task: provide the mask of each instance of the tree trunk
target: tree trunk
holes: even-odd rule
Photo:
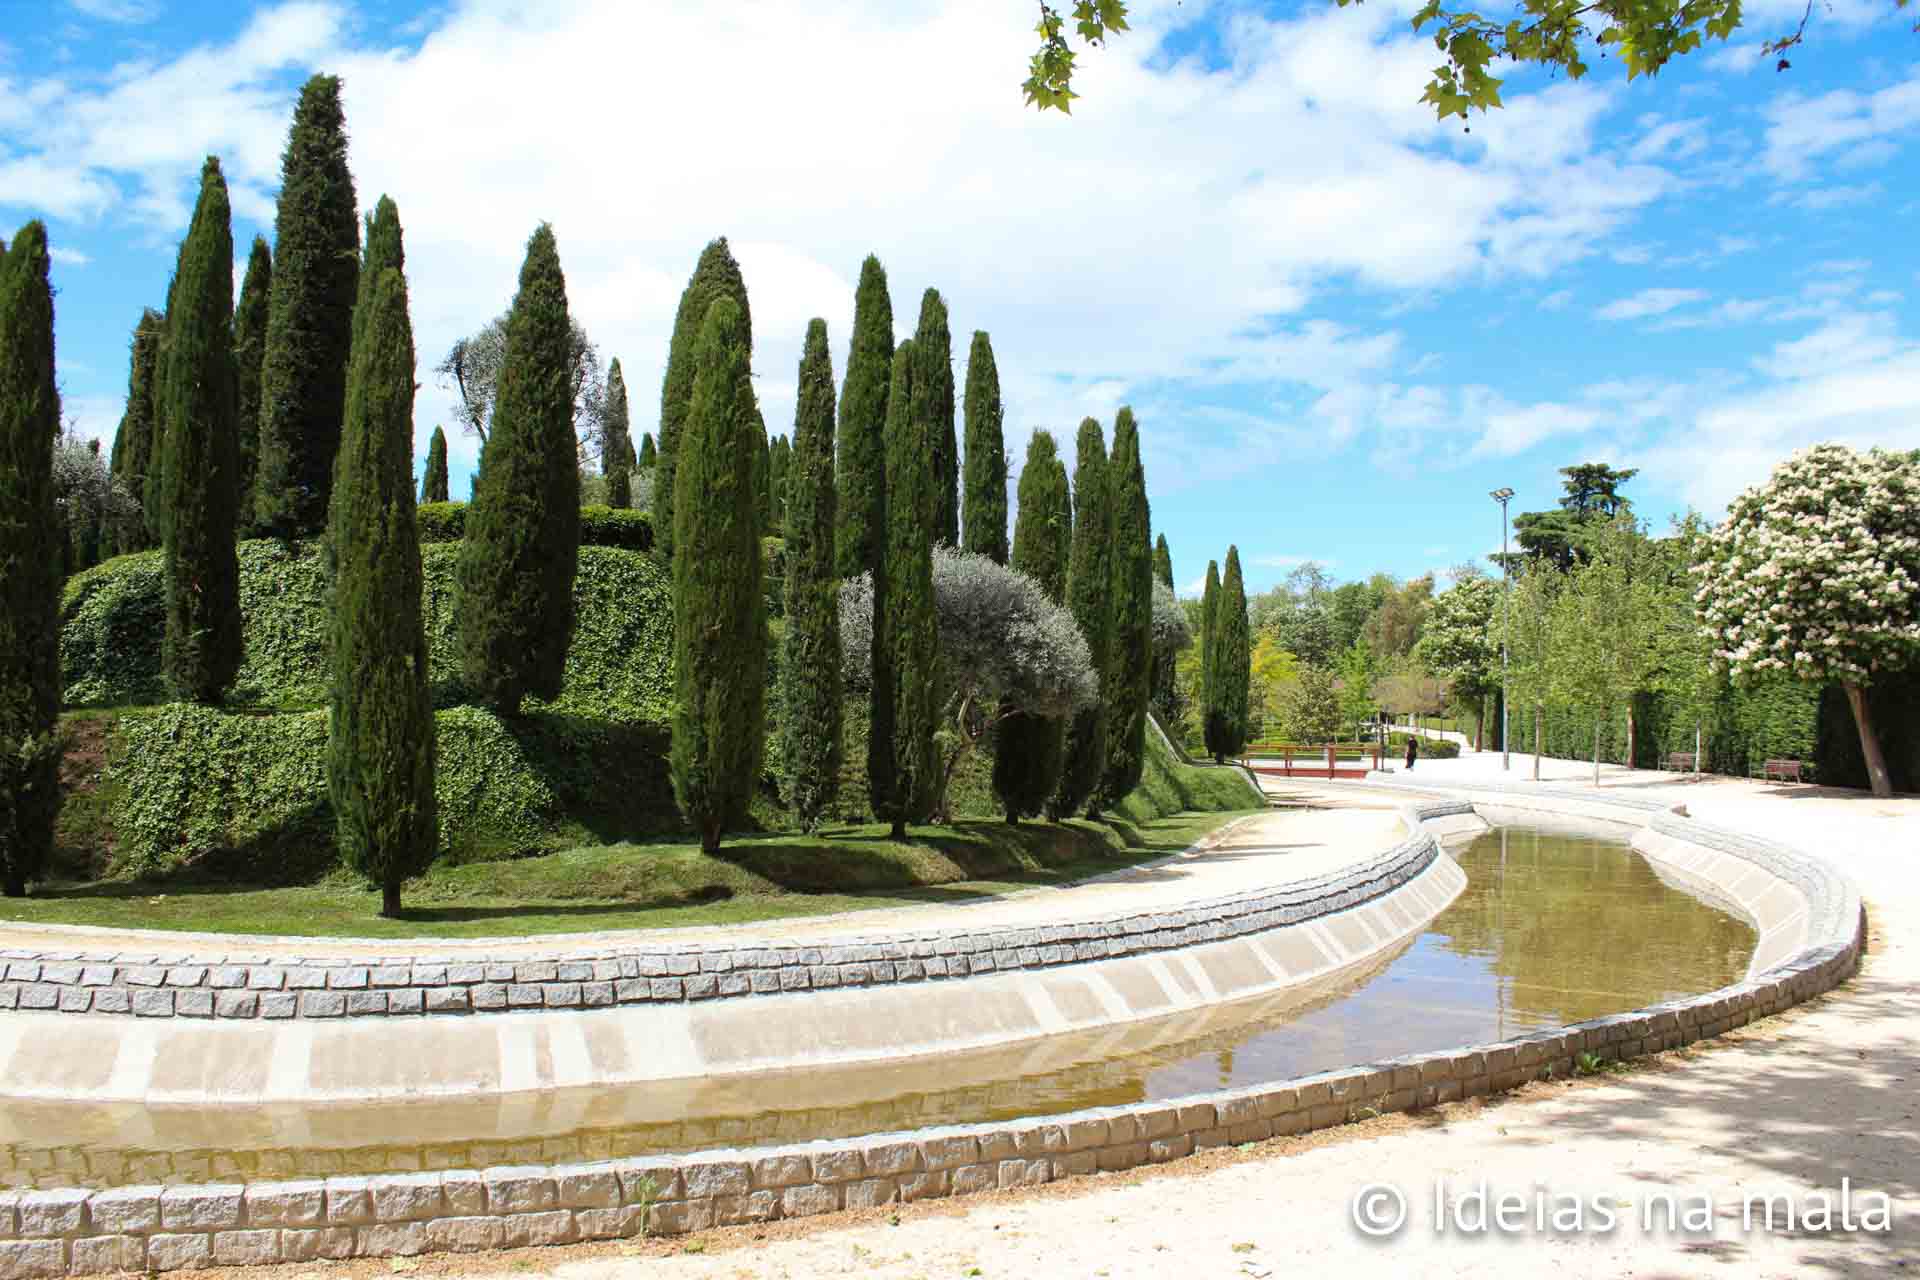
[[[401,884],[396,880],[383,884],[383,899],[380,916],[390,919],[398,919],[401,915]]]
[[[10,871],[6,875],[4,881],[4,896],[8,898],[21,898],[26,896],[26,883],[23,875]]]
[[[1600,737],[1602,722],[1596,718],[1593,745],[1593,782],[1597,788],[1600,784]]]
[[[1636,722],[1631,699],[1629,699],[1626,712],[1627,722],[1626,767],[1630,770],[1634,769],[1635,751],[1635,740]]]
[[[1543,726],[1543,708],[1540,704],[1536,704],[1534,722],[1534,754],[1532,772],[1532,780],[1538,782],[1540,778],[1540,762],[1542,750]]]
[[[1878,739],[1872,725],[1864,686],[1849,682],[1843,685],[1856,722],[1872,793],[1876,797],[1887,798],[1893,795],[1890,777]]]
[[[1703,737],[1701,724],[1696,722],[1696,750],[1694,754],[1694,766],[1693,771],[1697,779],[1701,771],[1702,763]]]
[[[721,828],[717,824],[702,831],[702,852],[711,855],[717,853],[720,847],[722,834]]]
[[[896,841],[904,841],[907,837],[905,820],[895,820],[890,827],[889,838]]]

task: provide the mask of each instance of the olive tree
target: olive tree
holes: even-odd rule
[[[1086,641],[1068,609],[1051,601],[1032,578],[979,555],[942,545],[933,551],[933,582],[940,655],[942,727],[938,735],[942,757],[934,819],[947,821],[947,787],[959,766],[1000,721],[1015,713],[1062,718],[1096,703],[1100,689]],[[843,675],[849,695],[870,687],[873,610],[872,576],[865,574],[842,583],[840,597]]]
[[[1707,534],[1695,572],[1700,583],[1694,598],[1701,622],[1715,636],[1714,663],[1740,680],[1780,672],[1808,681],[1839,681],[1853,713],[1874,795],[1891,796],[1891,781],[1865,697],[1876,676],[1920,663],[1920,454],[1873,450],[1863,454],[1838,444],[1821,444],[1795,454],[1776,468],[1766,483],[1743,493],[1730,505],[1727,519]]]

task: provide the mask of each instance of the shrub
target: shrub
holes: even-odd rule
[[[1388,738],[1389,752],[1403,759],[1409,737],[1417,737],[1419,744],[1419,756],[1443,759],[1457,758],[1460,754],[1460,745],[1450,740],[1390,732]]]
[[[635,551],[650,551],[655,544],[652,520],[645,511],[596,505],[580,508],[580,546],[614,547]],[[459,542],[464,535],[468,504],[461,502],[422,503],[416,511],[421,544]]]

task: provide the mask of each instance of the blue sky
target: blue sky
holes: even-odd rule
[[[840,370],[860,260],[871,250],[889,267],[897,329],[908,333],[927,285],[946,295],[960,364],[973,328],[994,335],[1014,459],[1036,425],[1070,443],[1078,420],[1131,402],[1141,420],[1155,527],[1168,535],[1183,588],[1236,542],[1256,590],[1312,557],[1342,578],[1437,569],[1498,547],[1493,487],[1513,486],[1516,512],[1552,504],[1559,466],[1594,459],[1642,469],[1627,491],[1656,522],[1691,505],[1712,514],[1794,448],[1819,440],[1920,447],[1919,184],[1909,141],[1920,121],[1920,38],[1889,0],[1817,5],[1806,46],[1777,74],[1756,46],[1799,21],[1800,4],[1762,0],[1735,39],[1631,86],[1604,60],[1580,83],[1515,72],[1501,113],[1440,126],[1417,100],[1436,54],[1406,31],[1410,5],[1137,3],[1134,31],[1083,59],[1073,118],[1020,106],[1033,12],[1026,0],[826,0],[792,7],[582,0],[243,4],[206,0],[0,0],[0,224],[45,217],[56,249],[58,356],[68,413],[109,439],[124,399],[128,338],[142,307],[161,302],[202,155],[218,152],[235,191],[237,249],[271,228],[280,151],[297,85],[316,69],[342,73],[360,201],[394,195],[406,230],[420,365],[416,447],[451,409],[430,368],[447,346],[507,305],[526,238],[542,218],[555,224],[576,315],[629,376],[637,431],[651,429],[674,305],[702,244],[725,233],[741,259],[755,314],[754,369],[770,427],[790,428],[798,350],[809,316],[826,316]],[[475,450],[454,436],[455,493]]]

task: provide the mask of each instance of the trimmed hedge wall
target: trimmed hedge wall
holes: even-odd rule
[[[635,551],[650,551],[655,544],[651,517],[643,511],[613,508],[603,505],[587,505],[580,509],[580,545],[611,547]],[[450,501],[417,506],[417,523],[422,544],[456,542],[463,537],[467,502]]]
[[[1450,740],[1389,732],[1387,746],[1388,760],[1404,760],[1406,746],[1410,736],[1417,736],[1419,741],[1418,758],[1450,759],[1459,757],[1461,750],[1460,745]]]
[[[529,700],[528,709],[614,720],[664,723],[671,705],[669,580],[657,557],[606,547],[581,547],[575,588],[576,620],[563,691],[552,705]],[[240,544],[244,657],[228,705],[292,710],[324,706],[327,700],[326,585],[319,544],[256,540]],[[159,672],[165,586],[159,551],[119,557],[71,579],[64,597],[61,646],[64,699],[68,708],[158,703],[167,697]],[[462,703],[453,602],[456,542],[422,546],[424,619],[436,707]]]

